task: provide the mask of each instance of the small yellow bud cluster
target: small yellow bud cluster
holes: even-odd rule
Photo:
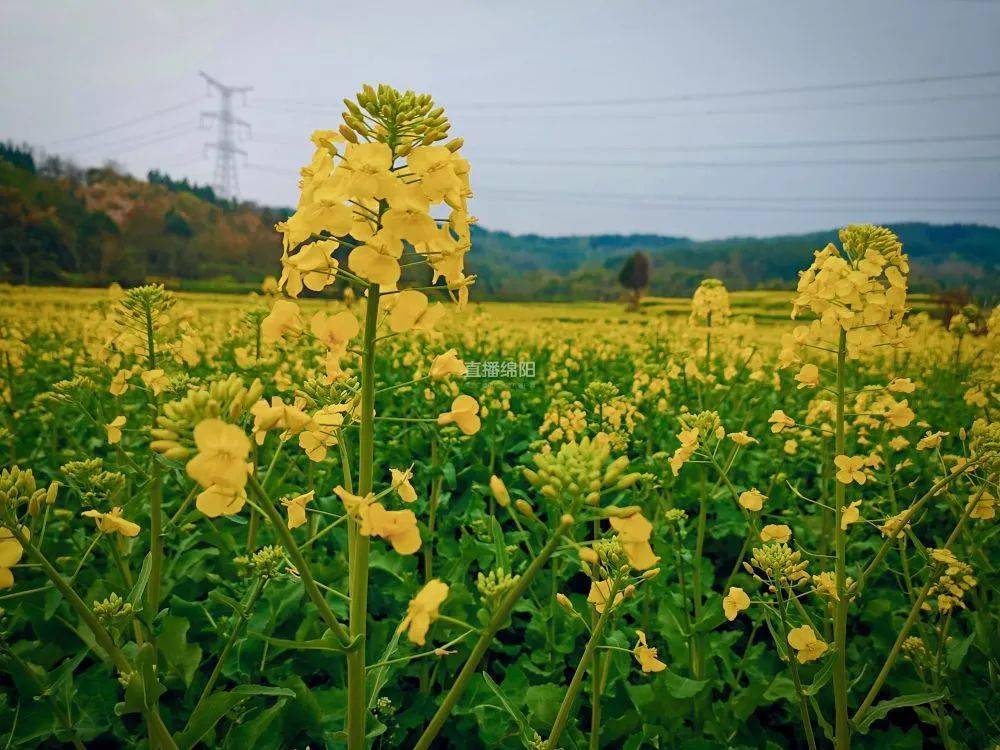
[[[537,470],[525,469],[524,474],[528,481],[545,497],[551,500],[566,512],[575,513],[583,504],[597,505],[603,491],[630,487],[642,476],[637,474],[625,474],[629,461],[623,456],[611,461],[609,443],[606,436],[599,435],[593,439],[585,437],[579,442],[564,443],[556,453],[540,453],[532,456]]]
[[[234,561],[242,576],[247,577],[275,578],[281,573],[285,565],[284,553],[281,547],[276,545],[269,545],[261,548],[248,556],[235,557]]]
[[[358,143],[358,135],[367,140],[375,140],[398,146],[397,153],[404,157],[415,145],[427,145],[444,140],[447,136],[450,125],[442,107],[436,107],[431,96],[427,94],[417,94],[412,91],[401,92],[388,85],[381,84],[376,88],[366,84],[356,97],[356,101],[343,100],[347,110],[343,115],[344,124],[338,132],[351,143]],[[457,151],[462,146],[462,138],[445,145],[450,151]]]
[[[190,390],[184,398],[164,404],[163,412],[157,419],[157,427],[149,431],[153,440],[149,446],[152,450],[174,460],[182,460],[189,457],[194,451],[192,434],[195,426],[204,420],[216,418],[234,422],[244,415],[260,398],[264,389],[260,379],[255,379],[248,388],[239,376],[232,374],[228,378],[211,382],[206,389]]]
[[[973,575],[973,569],[971,565],[958,560],[948,550],[931,550],[932,557],[938,561],[948,560],[947,565],[940,577],[930,588],[922,607],[923,611],[931,611],[936,608],[939,613],[948,613],[955,607],[966,608],[963,600],[965,593],[977,585],[977,580]]]
[[[0,473],[0,513],[12,520],[20,505],[27,503],[29,515],[35,516],[43,504],[51,505],[55,502],[59,486],[59,482],[54,482],[47,488],[38,488],[33,472],[29,469],[22,469],[16,465],[8,469],[3,469]]]
[[[93,606],[94,613],[102,624],[118,629],[127,623],[134,613],[134,609],[131,603],[124,600],[115,592],[102,601],[94,601]]]
[[[665,510],[664,519],[667,525],[672,526],[674,525],[679,526],[686,520],[687,516],[686,511],[676,508]]]
[[[681,443],[668,462],[674,477],[678,476],[680,470],[706,442],[712,439],[720,440],[725,437],[726,431],[717,412],[713,411],[704,411],[694,414],[682,414],[679,418],[681,429],[677,436]]]
[[[904,658],[913,662],[916,667],[923,669],[930,667],[932,661],[927,647],[922,638],[915,636],[909,636],[903,642],[902,647],[902,651]]]
[[[119,472],[109,471],[104,470],[102,459],[97,458],[80,461],[74,461],[63,465],[60,469],[78,492],[85,503],[95,505],[102,501],[110,500],[123,490],[125,485],[125,476]]]
[[[125,291],[115,306],[111,318],[111,338],[108,343],[122,353],[135,353],[146,354],[149,335],[155,336],[162,324],[167,322],[169,313],[176,303],[176,298],[161,285],[145,285]]]
[[[35,399],[35,405],[48,408],[57,404],[67,404],[78,402],[82,397],[96,388],[94,381],[85,375],[81,374],[67,380],[62,380],[54,383],[49,391],[39,394]]]
[[[1000,471],[1000,425],[983,419],[977,419],[971,429],[969,443],[971,455],[982,462],[987,474],[992,475]]]
[[[476,586],[481,596],[484,607],[491,612],[495,611],[509,590],[516,584],[520,577],[519,575],[514,575],[502,569],[495,569],[484,575],[481,571],[477,576]]]
[[[618,537],[596,540],[591,548],[581,548],[581,565],[585,573],[594,580],[599,581],[611,579],[620,579],[629,574],[631,568],[627,553]]]
[[[691,325],[704,325],[710,327],[725,325],[731,313],[729,294],[722,281],[714,278],[708,278],[701,281],[692,298],[692,310],[690,318]]]
[[[801,553],[791,549],[786,543],[772,543],[752,550],[751,563],[743,562],[744,567],[756,580],[769,582],[773,591],[774,584],[790,587],[794,587],[809,581],[810,577],[806,570],[809,562],[802,559]]]
[[[381,695],[374,705],[374,713],[381,717],[387,717],[392,715],[395,708],[390,698]]]

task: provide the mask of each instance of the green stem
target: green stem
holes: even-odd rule
[[[287,527],[286,523],[254,477],[250,476],[247,485],[253,495],[257,498],[259,507],[266,516],[297,571],[307,594],[319,613],[324,622],[338,640],[345,646],[350,646],[350,636],[328,605],[313,576],[309,565]]]
[[[506,623],[514,606],[528,588],[534,579],[556,549],[562,537],[574,522],[571,516],[563,516],[560,524],[551,538],[504,598],[483,630],[470,655],[435,714],[414,746],[413,750],[429,750],[469,683],[496,634]]]
[[[211,693],[220,676],[226,660],[238,636],[242,631],[250,617],[254,607],[265,586],[266,578],[260,577],[255,583],[248,600],[244,606],[237,622],[230,630],[229,636],[209,678],[191,714],[194,715]]]
[[[594,627],[583,654],[564,697],[546,743],[546,748],[556,748],[560,738],[568,722],[570,713],[577,697],[582,687],[583,678],[593,658],[595,650],[609,621],[614,608],[614,600],[619,588],[617,578],[612,584],[604,610]]]
[[[816,750],[816,743],[810,716],[808,703],[802,685],[795,656],[789,653],[788,657],[794,685],[799,701],[800,715],[806,735],[808,745],[811,750]],[[781,595],[781,586],[776,586],[775,591],[778,602],[779,614],[783,638],[787,645],[788,630],[786,605]]]
[[[696,621],[701,617],[703,603],[702,574],[702,565],[707,519],[707,507],[708,503],[707,490],[707,470],[702,466],[701,473],[699,504],[699,512],[697,526],[695,555],[693,560],[692,579],[694,615]],[[691,634],[695,642],[696,658],[691,668],[695,679],[701,679],[704,664],[702,643],[697,634]]]
[[[360,534],[359,526],[352,519],[349,523],[349,535],[353,537],[349,563],[350,637],[357,640],[355,647],[348,655],[348,686],[347,729],[349,750],[361,750],[365,747],[366,707],[366,666],[365,668],[369,538]],[[371,285],[368,292],[363,337],[363,353],[361,365],[361,395],[359,441],[358,492],[362,498],[372,491],[374,466],[374,426],[375,352],[380,296],[378,285]]]
[[[845,502],[846,486],[838,480],[835,485],[834,529],[835,541],[835,578],[838,597],[834,613],[834,637],[835,647],[833,676],[835,704],[835,750],[847,750],[850,746],[850,731],[847,700],[848,685],[847,674],[847,617],[849,600],[846,589],[846,534],[842,526],[842,515]],[[846,332],[841,329],[837,352],[835,442],[834,455],[845,455],[845,424]]]

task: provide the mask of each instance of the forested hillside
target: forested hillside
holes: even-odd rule
[[[275,273],[280,244],[272,226],[287,215],[288,210],[219,200],[211,189],[153,171],[142,181],[109,167],[83,170],[55,157],[37,161],[30,148],[0,144],[0,279],[18,283],[106,284],[113,281],[131,285],[151,278],[193,288],[236,289],[257,285],[264,276]],[[512,234],[474,227],[475,252],[469,256],[469,269],[478,275],[481,297],[516,299],[610,299],[621,293],[616,276],[626,257],[641,249],[652,259],[650,293],[662,295],[689,295],[704,276],[720,277],[730,289],[787,288],[813,252],[835,238],[835,231],[765,238],[734,238],[706,241],[659,235],[607,235],[551,237]],[[892,224],[912,261],[911,288],[929,293],[963,287],[982,297],[995,297],[999,291],[1000,229],[976,225]]]

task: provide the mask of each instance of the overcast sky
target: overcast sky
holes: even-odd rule
[[[112,158],[139,176],[154,167],[201,182],[212,181],[214,158],[202,147],[215,133],[199,130],[199,111],[216,107],[197,71],[204,70],[227,84],[254,87],[236,113],[251,124],[247,164],[239,167],[240,196],[269,204],[295,203],[297,169],[310,155],[309,132],[339,124],[340,100],[368,81],[430,93],[448,110],[473,166],[474,212],[486,228],[546,234],[657,232],[701,238],[798,232],[858,221],[970,221],[1000,225],[1000,3],[989,0],[661,0],[367,2],[123,0],[4,0],[0,5],[0,138],[23,140],[91,166]]]

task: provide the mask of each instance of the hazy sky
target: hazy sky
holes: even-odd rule
[[[199,111],[215,106],[197,72],[202,69],[228,84],[255,87],[237,113],[252,125],[247,164],[239,169],[241,196],[270,204],[294,204],[298,166],[310,155],[309,132],[339,124],[340,100],[368,81],[431,93],[448,111],[473,165],[474,212],[487,228],[554,234],[654,232],[704,237],[791,232],[832,227],[846,222],[919,220],[1000,223],[1000,3],[987,0],[744,0],[421,2],[192,1],[2,0],[0,12],[0,138],[22,139],[90,166],[112,158],[138,175],[155,166],[203,183],[212,180],[214,162],[203,146],[215,133],[199,130]]]

